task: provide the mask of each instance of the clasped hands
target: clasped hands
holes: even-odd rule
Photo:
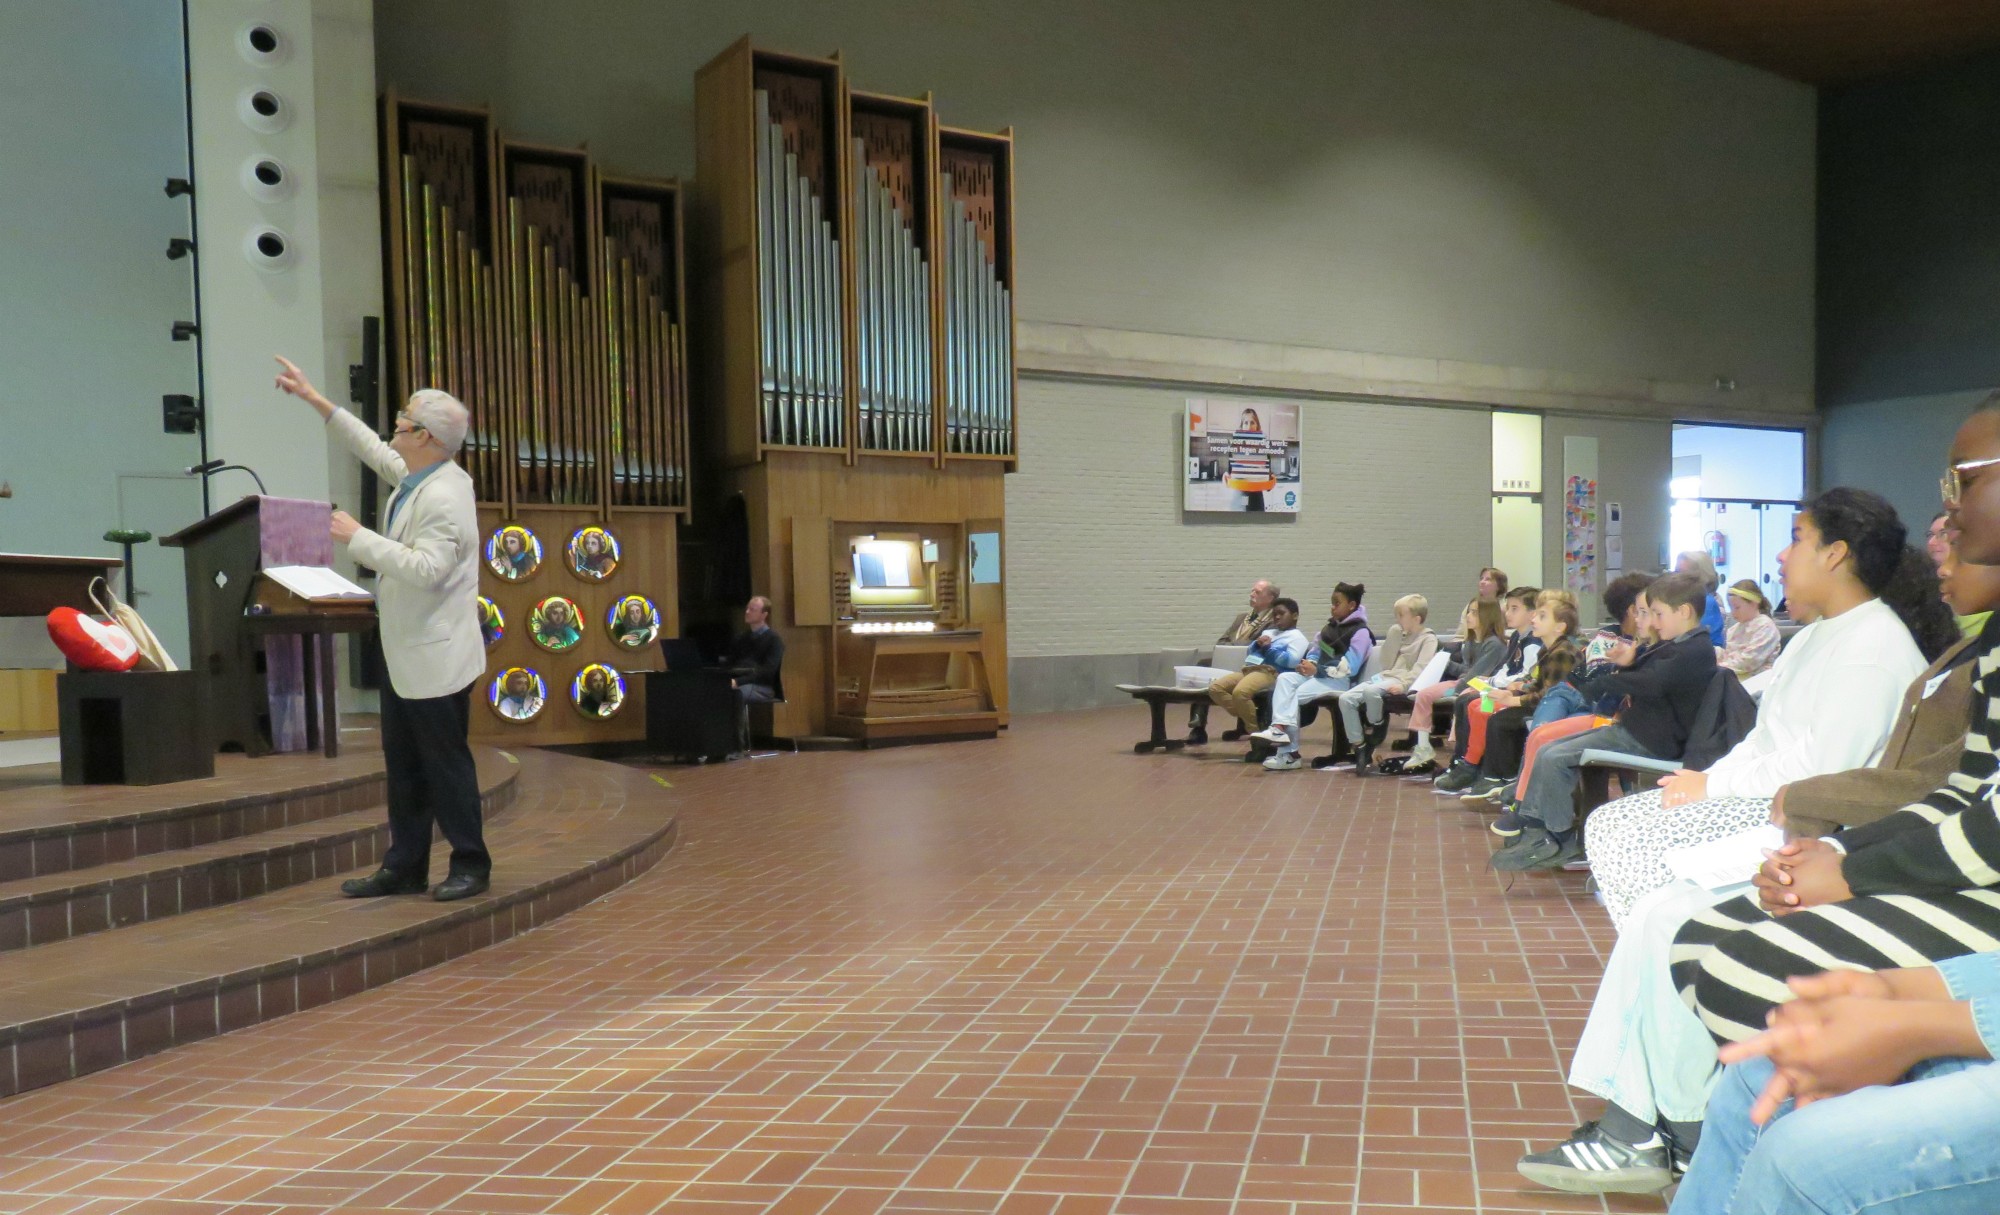
[[[1776,1069],[1751,1107],[1750,1120],[1759,1127],[1769,1122],[1788,1099],[1800,1107],[1872,1085],[1894,1084],[1924,1059],[1983,1053],[1968,1004],[1953,1001],[1938,970],[1928,967],[1878,971],[1835,971],[1789,979],[1794,998],[1771,1011],[1766,1032],[1723,1047],[1719,1059],[1728,1064],[1759,1057],[1769,1058]]]
[[[1793,839],[1770,853],[1752,881],[1762,908],[1769,914],[1779,917],[1807,908],[1845,901],[1855,896],[1844,878],[1842,863],[1844,853],[1823,838]]]

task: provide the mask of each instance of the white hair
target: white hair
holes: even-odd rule
[[[419,389],[411,395],[405,411],[413,423],[421,427],[444,448],[448,456],[455,455],[461,447],[469,425],[469,409],[453,395],[438,389]]]

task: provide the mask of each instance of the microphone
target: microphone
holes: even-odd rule
[[[242,471],[251,476],[258,486],[260,494],[268,496],[268,491],[256,472],[247,466],[229,462],[223,459],[212,459],[186,468],[186,476],[200,476],[205,479],[224,471]]]

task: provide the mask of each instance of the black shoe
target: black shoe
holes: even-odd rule
[[[1472,802],[1485,802],[1490,800],[1493,795],[1505,788],[1507,782],[1500,778],[1483,775],[1461,793],[1461,800]]]
[[[1310,768],[1317,770],[1324,770],[1340,764],[1350,762],[1347,756],[1339,751],[1322,756],[1314,757],[1310,762]]]
[[[1575,864],[1585,862],[1586,855],[1584,843],[1580,832],[1573,832],[1569,839],[1562,842],[1555,855],[1532,867],[1543,870],[1564,870]],[[1587,871],[1588,863],[1582,863],[1580,868]]]
[[[1274,744],[1261,740],[1253,740],[1244,756],[1244,762],[1259,764],[1275,754],[1276,750]]]
[[[1481,776],[1479,767],[1469,763],[1462,759],[1454,759],[1448,769],[1434,783],[1434,788],[1438,793],[1461,794]]]
[[[340,888],[343,895],[350,898],[369,898],[405,894],[422,893],[428,886],[427,880],[421,876],[408,876],[383,868],[364,878],[352,879],[343,882]]]
[[[1628,1144],[1604,1132],[1595,1121],[1579,1127],[1568,1140],[1548,1150],[1524,1155],[1516,1166],[1521,1175],[1543,1186],[1571,1193],[1654,1193],[1665,1188],[1674,1180],[1671,1151],[1664,1138],[1656,1131],[1645,1144]]]
[[[1238,741],[1247,737],[1249,731],[1239,725],[1225,730],[1220,736],[1221,741],[1228,742]]]
[[[1583,854],[1580,836],[1573,832],[1568,842],[1560,841],[1543,827],[1531,825],[1524,828],[1514,843],[1493,854],[1488,863],[1497,871],[1518,872],[1555,868]]]
[[[1191,728],[1185,740],[1187,746],[1198,746],[1205,745],[1210,741],[1205,728]]]
[[[455,901],[484,893],[489,887],[490,882],[488,876],[463,873],[451,875],[432,891],[432,897],[439,902]]]
[[[1399,752],[1409,752],[1415,749],[1417,735],[1415,731],[1411,730],[1402,737],[1394,741],[1392,749]]]

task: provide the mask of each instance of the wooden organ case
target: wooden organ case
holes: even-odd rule
[[[697,74],[696,222],[702,226],[699,308],[708,322],[698,364],[725,492],[742,495],[749,524],[752,583],[774,601],[774,623],[786,637],[785,702],[772,707],[777,736],[839,734],[871,742],[992,734],[1007,721],[1003,476],[1016,466],[1012,136],[940,127],[931,101],[852,91],[840,61],[767,51],[744,38]],[[855,542],[911,545],[907,587],[856,587]]]
[[[677,182],[606,177],[584,151],[505,140],[487,111],[413,101],[388,93],[382,99],[380,121],[391,394],[398,407],[416,388],[441,387],[467,403],[474,421],[460,458],[477,485],[482,536],[481,621],[490,659],[472,719],[475,740],[537,744],[627,741],[645,737],[644,680],[629,675],[662,666],[657,638],[678,636],[677,533],[690,498],[682,195]]]

